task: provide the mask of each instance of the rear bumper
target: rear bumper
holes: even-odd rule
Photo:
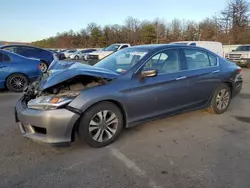
[[[15,120],[19,123],[19,127],[23,135],[24,136],[39,142],[55,145],[65,144],[66,143],[70,143],[73,129],[74,126],[79,117],[79,115],[72,112],[66,109],[49,110],[45,111],[40,110],[28,109],[22,97],[17,103],[15,107]]]
[[[242,89],[243,82],[243,78],[241,74],[240,74],[236,76],[233,86],[232,95],[233,97],[237,95]]]

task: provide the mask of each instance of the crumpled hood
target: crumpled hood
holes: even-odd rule
[[[58,84],[62,82],[70,79],[76,76],[84,75],[88,76],[92,76],[101,78],[112,79],[116,78],[119,74],[114,72],[107,69],[102,68],[94,66],[92,66],[77,62],[63,61],[53,61],[50,66],[48,70],[49,74],[49,77],[45,79],[40,82],[40,89],[43,90]]]

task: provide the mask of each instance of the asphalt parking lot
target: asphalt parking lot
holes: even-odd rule
[[[24,187],[64,188],[72,187],[97,188],[108,187],[128,188],[140,187],[159,188],[163,187],[172,188],[184,187],[189,188],[202,188],[211,187],[225,188],[229,187],[238,188],[250,187],[250,146],[250,70],[243,69],[244,82],[243,89],[239,95],[233,99],[227,112],[221,115],[211,115],[203,110],[195,111],[143,124],[125,131],[115,143],[107,147],[98,149],[91,148],[77,140],[71,147],[56,148],[36,143],[31,140],[23,138],[18,127],[14,122],[13,106],[21,94],[5,92],[0,92],[0,188]]]

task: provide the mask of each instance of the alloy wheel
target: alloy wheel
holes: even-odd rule
[[[118,128],[118,119],[116,115],[116,114],[111,111],[107,110],[103,110],[95,114],[91,120],[88,128],[90,136],[91,134],[92,139],[98,142],[104,142],[111,139],[115,134]]]
[[[222,89],[218,94],[216,98],[216,105],[219,110],[223,110],[226,109],[229,104],[230,98],[229,93],[230,92],[225,89]]]
[[[20,76],[16,76],[16,77],[11,78],[10,83],[11,87],[16,90],[22,90],[26,85],[26,81],[24,77]]]

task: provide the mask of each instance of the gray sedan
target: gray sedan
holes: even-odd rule
[[[230,104],[231,98],[241,91],[242,83],[241,68],[230,62],[205,49],[193,46],[165,45],[144,45],[123,49],[105,58],[93,66],[72,62],[65,62],[55,61],[51,64],[47,73],[27,88],[25,95],[17,103],[15,109],[17,121],[24,136],[42,142],[52,144],[60,144],[71,143],[74,139],[75,132],[81,140],[93,147],[103,147],[116,140],[124,128],[130,127],[146,121],[200,108],[207,108],[209,112],[217,114],[225,113]]]

